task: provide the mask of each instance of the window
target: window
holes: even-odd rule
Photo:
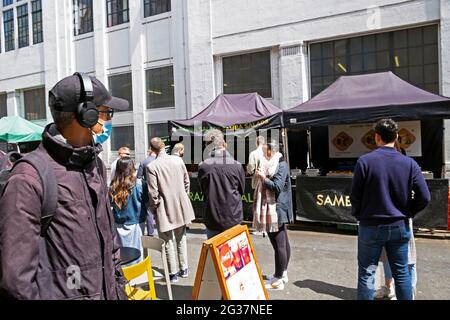
[[[271,83],[271,74],[270,51],[259,52],[223,58],[223,92],[227,94],[256,92],[265,98],[269,98],[272,97]]]
[[[1,93],[0,96],[0,118],[7,116],[7,94],[5,93]]]
[[[13,9],[9,9],[11,10],[4,11],[3,14],[4,25],[5,51],[10,51],[15,49],[14,27],[14,16]]]
[[[128,0],[107,0],[106,4],[107,6],[107,26],[110,27],[124,23],[128,22],[129,20],[129,13]]]
[[[437,25],[410,29],[326,42],[310,45],[311,95],[315,96],[332,83],[341,75],[352,75],[388,71],[392,71],[403,79],[421,88],[435,93],[439,93]]]
[[[168,66],[170,67],[165,67],[146,70],[147,101],[147,109],[170,108],[175,106],[174,93],[174,85],[173,66]]]
[[[28,4],[23,4],[25,5],[18,6],[17,9],[17,13],[18,35],[18,47],[20,48],[25,47],[29,45],[29,37],[28,16]]]
[[[73,0],[74,26],[74,35],[76,36],[82,34],[88,33],[93,31],[93,9],[92,0]]]
[[[36,0],[31,2],[32,10],[32,18],[33,40],[33,44],[35,44],[43,42],[43,34],[42,15],[42,11],[41,0]]]
[[[109,77],[109,89],[111,94],[116,97],[122,98],[128,101],[131,107],[127,111],[133,111],[132,86],[132,73],[125,73],[127,74],[114,75]],[[122,112],[119,110],[114,110],[117,112]]]
[[[45,90],[45,88],[39,88],[37,89],[28,90],[24,91],[24,107],[25,119],[30,120],[46,120]]]
[[[120,127],[113,127],[112,133],[111,136],[111,150],[117,151],[120,147],[126,146],[130,148],[130,150],[134,150],[135,148],[134,130],[134,126],[124,126]]]
[[[147,17],[159,14],[166,12],[170,12],[171,10],[171,0],[144,0],[144,17]]]
[[[12,4],[13,2],[13,0],[3,0],[3,7],[5,7]]]
[[[168,127],[168,123],[166,122],[162,123],[160,123],[148,124],[148,141],[155,137],[160,137],[160,138],[164,137],[168,137],[169,135]]]

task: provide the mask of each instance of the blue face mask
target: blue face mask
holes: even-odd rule
[[[105,121],[103,124],[103,132],[100,134],[94,134],[93,139],[94,137],[94,143],[98,143],[102,144],[110,137],[112,130],[112,121]]]

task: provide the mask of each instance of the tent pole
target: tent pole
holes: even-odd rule
[[[289,152],[288,145],[288,141],[287,128],[283,128],[282,131],[283,149],[284,157],[287,163],[289,168],[290,168]]]
[[[446,179],[446,147],[445,134],[445,120],[442,120],[442,158],[441,175],[440,179]]]
[[[313,169],[314,167],[313,163],[312,162],[312,150],[311,145],[312,147],[311,138],[311,130],[310,126],[307,130],[307,138],[308,156],[308,169]]]

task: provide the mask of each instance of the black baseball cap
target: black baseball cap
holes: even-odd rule
[[[80,77],[74,74],[59,81],[49,92],[49,105],[60,111],[75,112],[78,104],[82,101],[82,83]],[[106,106],[118,110],[129,110],[129,102],[124,99],[112,96],[102,83],[94,77],[89,76],[92,83],[93,91],[93,98],[92,102],[97,106]]]

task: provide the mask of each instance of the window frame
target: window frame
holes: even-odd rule
[[[174,68],[173,63],[169,65],[165,65],[157,66],[150,68],[145,69],[145,81],[146,103],[146,110],[152,110],[171,109],[175,108],[175,79]],[[168,86],[166,88],[164,79],[160,78],[158,83],[159,87],[157,88],[155,83],[153,88],[163,90],[164,89],[168,89],[168,97],[170,93],[172,95],[164,102],[165,104],[161,106],[157,106],[162,104],[158,100],[153,103],[151,103],[150,83],[149,74],[157,70],[161,70],[163,69],[171,69],[171,77],[167,82]]]
[[[132,72],[130,72],[132,71],[114,74],[109,74],[108,77],[108,88],[112,96],[113,96],[127,100],[129,103],[129,109],[125,110],[115,110],[116,113],[133,111],[133,89]],[[111,80],[114,78],[124,77],[125,76],[129,76],[131,91],[129,92],[130,96],[129,100],[128,97],[124,97],[124,95],[114,92]]]
[[[111,136],[111,150],[112,152],[117,151],[120,147],[124,146],[128,146],[129,147],[131,151],[135,151],[136,146],[135,133],[135,125],[133,124],[127,124],[123,125],[113,126],[113,128]],[[121,144],[116,148],[117,141],[116,140],[116,136],[117,132],[125,128],[131,128],[133,134],[132,137],[132,143]],[[126,138],[123,133],[119,132],[118,136]],[[127,129],[125,130],[129,130],[131,129]]]
[[[42,6],[42,1],[40,0],[32,0],[31,3],[32,28],[33,38],[33,44],[36,44],[44,42],[43,27]],[[38,6],[36,5],[39,4]]]
[[[14,0],[3,0],[2,3],[2,7],[5,8],[13,5],[14,4]],[[10,3],[7,3],[8,2]]]
[[[83,0],[72,0],[73,10],[73,32],[74,36],[78,36],[92,32],[93,32],[94,28],[93,3],[93,0],[84,0],[89,2],[87,4],[83,4]],[[84,19],[86,14],[90,9],[90,16],[88,19]]]
[[[26,3],[16,6],[16,13],[17,25],[18,37],[17,35],[18,41],[18,48],[21,48],[26,47],[30,45],[29,32],[29,18],[28,3]],[[23,9],[21,8],[25,8],[25,12],[21,12],[19,16],[19,9]]]
[[[46,92],[45,87],[36,87],[34,88],[30,88],[24,89],[22,90],[23,100],[23,115],[26,120],[33,121],[47,120],[46,109]],[[35,92],[38,91],[42,91],[42,95],[38,98],[41,100],[42,104],[39,109],[40,110],[36,110],[36,105],[33,105],[33,109],[28,110],[27,103],[27,99],[26,97],[27,93],[31,92]],[[38,116],[34,117],[29,117],[28,114],[32,114],[34,113]],[[33,97],[33,102],[36,102],[36,97]],[[33,111],[37,111],[38,112],[31,112]]]
[[[143,0],[144,14],[144,18],[146,18],[150,17],[169,12],[171,12],[171,0]],[[152,10],[153,6],[152,5],[153,3],[157,3],[155,6],[161,8],[161,11],[156,10],[156,12]],[[163,3],[164,1],[165,5],[164,7]],[[157,4],[160,4],[159,7]]]
[[[106,0],[106,24],[107,28],[109,28],[126,23],[129,23],[130,19],[129,4],[129,0]],[[123,19],[123,15],[125,11],[126,13],[126,20]],[[126,3],[126,8],[123,8],[123,3]],[[122,14],[121,19],[123,21],[119,21],[120,14]],[[120,8],[119,4],[122,4],[122,8]],[[114,23],[114,18],[115,16],[116,23]],[[111,13],[110,11],[109,9],[111,9]]]
[[[0,118],[1,118],[8,115],[7,104],[8,106],[7,102],[8,98],[7,97],[7,93],[5,92],[0,92]]]
[[[388,30],[384,32],[371,33],[360,35],[351,36],[322,41],[316,41],[308,43],[309,77],[309,93],[311,98],[315,96],[327,88],[329,84],[324,84],[324,78],[328,77],[323,73],[323,66],[318,76],[313,73],[318,61],[322,61],[325,59],[323,55],[323,44],[332,43],[339,41],[347,41],[346,64],[348,71],[342,75],[355,75],[366,74],[375,72],[390,71],[406,81],[420,88],[439,94],[440,88],[440,76],[438,71],[436,81],[427,82],[425,68],[432,68],[436,66],[439,71],[439,25],[435,23],[432,24],[427,24],[405,28]],[[387,68],[378,68],[378,61],[375,61],[375,69],[367,72],[364,68],[364,57],[363,38],[374,36],[375,40],[375,59],[378,60],[378,53],[387,51],[389,60]],[[419,48],[422,53],[422,63],[416,66],[422,68],[423,80],[420,84],[411,80],[410,70],[413,66],[409,63],[409,49]],[[420,30],[422,37],[422,44],[411,46],[409,42],[408,34],[412,31],[410,30]],[[426,63],[425,48],[437,46],[436,56],[437,60],[434,62]],[[362,55],[362,64],[361,71],[355,72],[352,69],[352,58],[358,55]],[[361,39],[361,48],[360,54],[352,54],[351,49],[351,42],[355,39]],[[383,35],[387,35],[388,39],[388,49],[378,50],[378,38]],[[434,42],[427,42],[424,35],[427,28],[434,28],[435,35]],[[399,55],[398,50],[406,50],[406,64],[400,67],[398,63]],[[406,42],[399,46],[400,42],[396,42],[400,33],[406,33]],[[312,54],[312,50],[317,51],[314,47],[320,45],[320,56],[314,58]],[[321,89],[316,92],[313,87],[317,79],[321,80]],[[407,79],[400,74],[401,69],[406,69]],[[336,72],[331,77],[335,78],[331,83],[337,80]],[[437,90],[428,88],[432,87],[436,87],[437,84]]]
[[[13,8],[3,11],[3,24],[4,40],[4,44],[5,52],[12,51],[16,49],[15,46],[15,33],[14,12],[14,8]],[[11,13],[7,20],[6,18],[6,14],[10,14]],[[8,23],[8,27],[7,29],[7,25]]]
[[[272,49],[270,48],[266,48],[260,50],[227,55],[221,56],[222,82],[221,92],[225,94],[234,94],[245,93],[256,92],[264,98],[267,99],[274,99],[275,91],[274,87],[273,74]],[[225,69],[224,60],[231,58],[242,57],[247,55],[258,54],[261,53],[267,53],[269,62],[268,66],[270,86],[269,84],[270,96],[265,96],[256,90],[247,91],[239,90],[239,92],[225,92],[225,83],[226,85],[225,78]]]
[[[166,120],[165,122],[163,121],[164,122],[159,122],[147,123],[147,139],[149,142],[152,138],[157,137],[169,137],[168,123]],[[163,129],[165,129],[165,134],[163,135],[151,135],[150,128],[152,126],[160,126],[160,125],[164,127]]]

